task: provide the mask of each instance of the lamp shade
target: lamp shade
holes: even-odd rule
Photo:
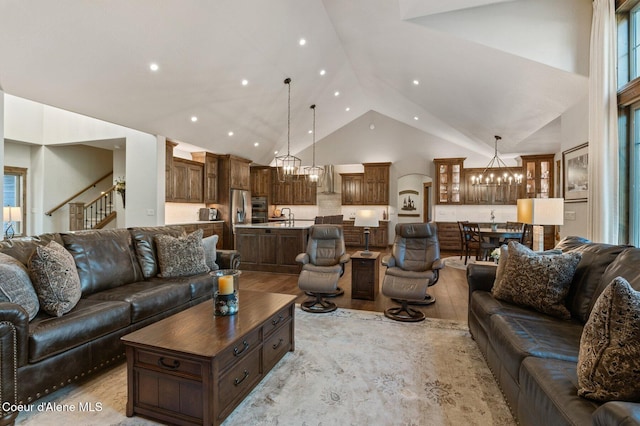
[[[17,222],[21,222],[22,220],[22,212],[21,207],[10,206],[7,206],[3,207],[3,221],[6,222],[11,222],[9,221]]]
[[[564,198],[532,198],[528,199],[517,199],[517,218],[518,222],[535,225],[563,225],[564,213]]]
[[[378,218],[374,210],[357,210],[355,219],[354,226],[359,227],[378,227],[379,223]]]

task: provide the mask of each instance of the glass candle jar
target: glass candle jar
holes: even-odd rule
[[[233,315],[237,313],[239,309],[239,295],[238,297],[240,271],[233,269],[224,269],[210,272],[214,279],[213,295],[214,311],[214,315],[222,316]]]

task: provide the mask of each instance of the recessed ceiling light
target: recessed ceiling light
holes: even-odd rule
[[[152,63],[149,65],[149,69],[154,72],[159,70],[159,67],[157,63]]]
[[[416,122],[417,120],[418,122],[419,118],[418,116],[414,116],[413,118]]]
[[[319,71],[319,73],[322,77],[323,76],[326,74],[326,70],[323,69]]]
[[[351,111],[350,110],[350,107],[346,107],[345,110],[347,112]]]
[[[277,150],[273,152],[275,153],[273,154],[278,154],[278,150]]]
[[[234,134],[234,132],[233,131],[229,131],[228,134],[228,136],[233,136]]]
[[[335,95],[336,97],[340,95],[340,92],[339,91],[335,91],[334,93],[334,97]]]
[[[249,85],[247,84],[249,83],[247,79],[243,79],[241,83],[243,86]]]
[[[413,83],[414,85],[418,85],[420,84],[419,80],[415,79],[414,78]]]
[[[254,145],[254,147],[258,147],[259,146],[259,142],[255,142]]]
[[[192,116],[191,119],[192,122],[196,122],[198,121],[198,117],[196,116]]]
[[[306,39],[302,38],[299,41],[299,45],[302,46],[306,45]]]

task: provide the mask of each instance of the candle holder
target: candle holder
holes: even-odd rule
[[[240,271],[233,269],[224,269],[210,272],[214,279],[213,295],[214,311],[214,315],[219,316],[227,316],[236,314],[239,309],[239,295],[238,297]]]

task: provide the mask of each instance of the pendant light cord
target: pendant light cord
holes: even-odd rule
[[[287,77],[284,81],[284,83],[288,85],[288,112],[287,133],[287,156],[291,155],[290,154],[290,114],[291,104],[291,85],[290,87],[291,79]]]
[[[313,138],[313,150],[312,148],[313,156],[313,167],[315,168],[316,165],[315,160],[315,141],[316,137],[315,133],[316,121],[315,111],[316,105],[314,104],[309,107],[313,110],[313,124],[312,128]]]

